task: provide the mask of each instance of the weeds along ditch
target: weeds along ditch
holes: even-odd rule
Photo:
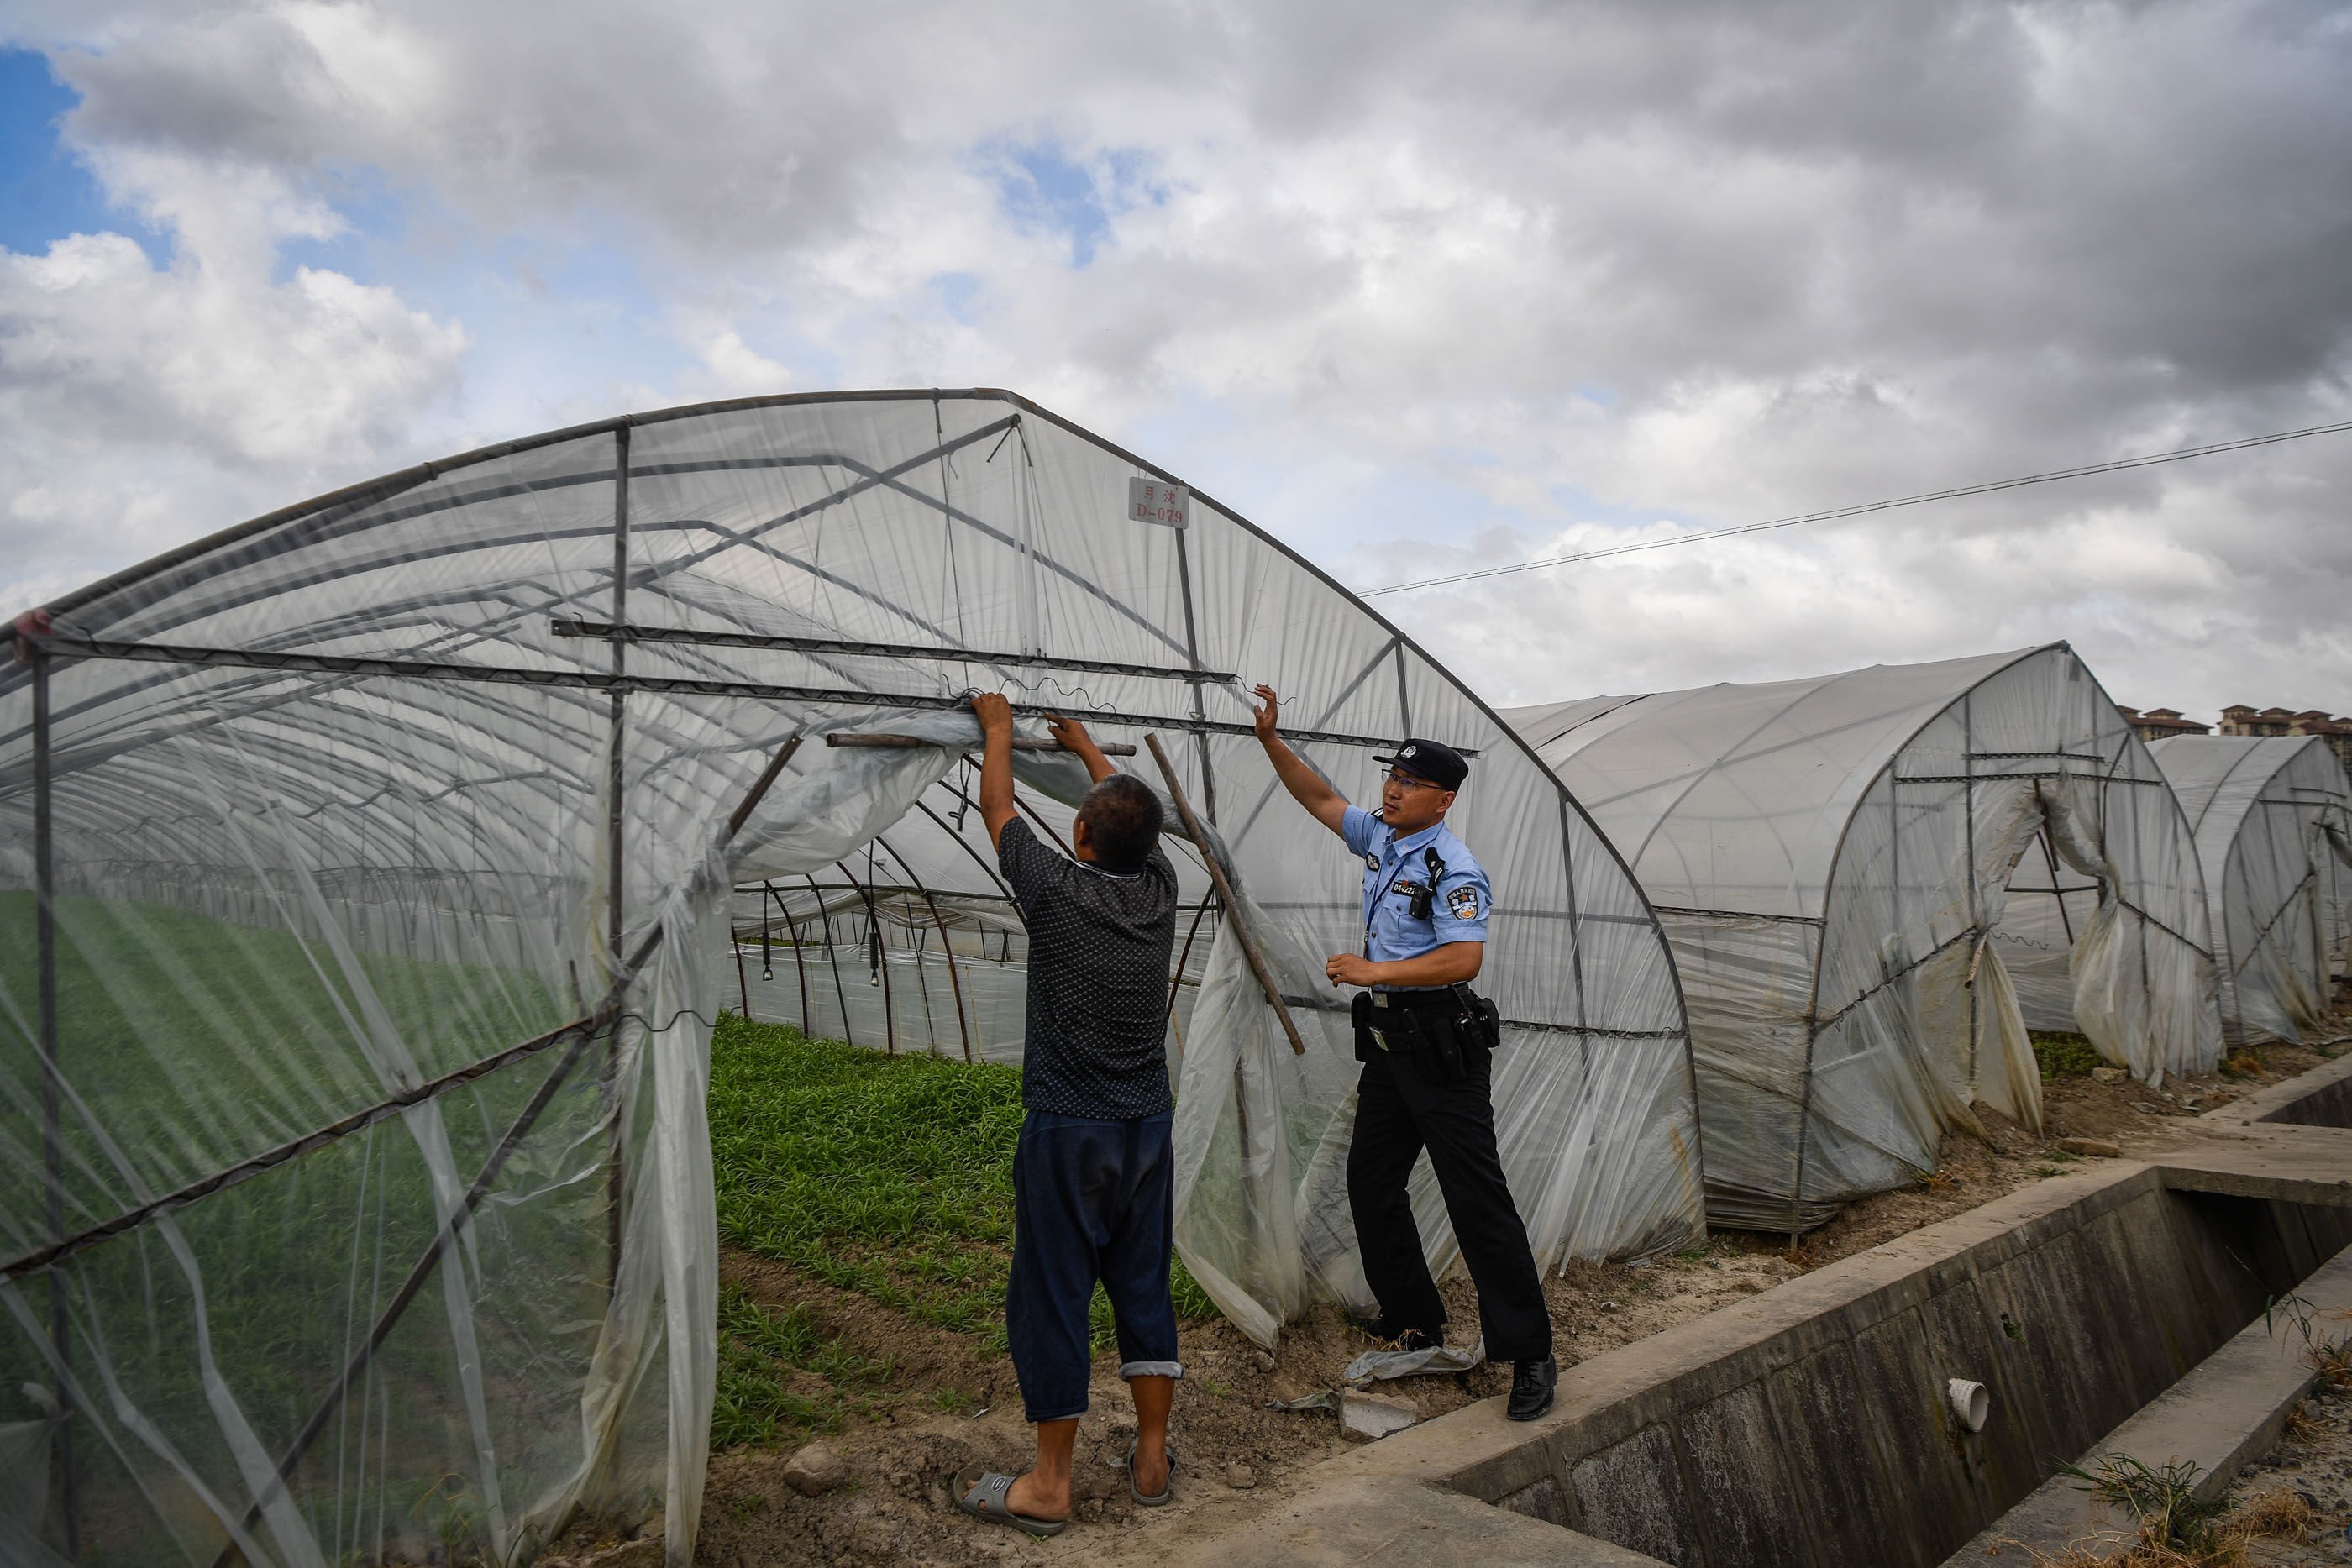
[[[1013,1239],[1012,1163],[1023,1115],[1019,1069],[912,1054],[893,1056],[725,1013],[712,1033],[709,1109],[719,1236],[729,1244],[975,1341],[984,1355],[1004,1353],[1003,1298]],[[721,1294],[719,1375],[713,1446],[772,1443],[814,1431],[835,1431],[847,1415],[875,1415],[894,1397],[888,1364],[866,1360],[823,1335],[804,1306],[777,1312],[730,1289]],[[1173,1287],[1181,1317],[1213,1317],[1215,1309],[1177,1262]],[[1097,1352],[1112,1343],[1108,1304],[1097,1288],[1092,1319]],[[795,1395],[793,1372],[818,1374],[831,1392]]]
[[[61,1270],[74,1327],[76,1379],[97,1407],[75,1445],[86,1563],[173,1561],[218,1531],[185,1481],[130,1433],[124,1412],[133,1409],[216,1496],[247,1494],[199,1368],[206,1355],[259,1448],[279,1454],[310,1416],[436,1228],[431,1176],[414,1126],[396,1117],[295,1158],[77,1255]],[[507,968],[360,953],[367,1007],[328,953],[292,936],[147,904],[69,897],[59,901],[58,983],[61,1076],[100,1124],[101,1138],[68,1102],[60,1124],[69,1229],[94,1223],[380,1100],[386,1092],[366,1053],[386,1028],[434,1074],[547,1030],[566,1015],[535,976]],[[597,1074],[576,1072],[468,1228],[464,1267],[492,1438],[503,1458],[552,1460],[551,1443],[577,1430],[577,1385],[603,1314],[607,1265],[602,1183],[575,1179],[599,1161]],[[477,1505],[444,1485],[452,1469],[477,1468],[444,1294],[429,1287],[395,1328],[363,1381],[295,1475],[294,1496],[333,1559],[434,1534],[444,1515]],[[8,1159],[0,1200],[10,1256],[45,1240],[31,896],[0,894],[0,1063],[14,1086],[0,1114]],[[554,1063],[541,1055],[441,1096],[436,1111],[460,1185],[470,1178]],[[50,1310],[47,1279],[8,1286],[0,1332],[0,1422],[35,1417],[23,1385],[56,1385],[39,1347]]]

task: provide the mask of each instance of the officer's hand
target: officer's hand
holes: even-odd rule
[[[1262,743],[1272,742],[1276,737],[1276,726],[1278,708],[1278,695],[1268,685],[1261,684],[1255,687],[1255,695],[1262,701],[1263,706],[1254,709],[1254,723],[1256,734]]]
[[[1335,985],[1370,986],[1375,982],[1379,967],[1360,955],[1353,954],[1332,955],[1326,962],[1327,977]]]
[[[1011,732],[1012,716],[1007,699],[1000,694],[975,693],[971,699],[971,706],[984,735]]]

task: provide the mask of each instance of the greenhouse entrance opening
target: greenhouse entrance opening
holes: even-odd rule
[[[1991,950],[1999,954],[2015,995],[2024,1026],[2030,1030],[2080,1033],[2074,1011],[2074,952],[2080,935],[2089,931],[2101,904],[2101,881],[2067,864],[2059,855],[2047,823],[2038,826],[2017,857],[2005,886],[2006,904],[1990,936]]]

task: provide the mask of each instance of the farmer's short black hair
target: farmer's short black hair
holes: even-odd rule
[[[1076,820],[1087,824],[1092,850],[1103,864],[1123,870],[1139,866],[1147,860],[1162,828],[1164,811],[1156,794],[1139,779],[1128,774],[1114,774],[1093,786],[1080,805]]]

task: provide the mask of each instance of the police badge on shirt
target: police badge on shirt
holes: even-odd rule
[[[1446,902],[1449,912],[1456,920],[1474,921],[1481,917],[1475,886],[1465,885],[1456,889],[1447,895]]]

